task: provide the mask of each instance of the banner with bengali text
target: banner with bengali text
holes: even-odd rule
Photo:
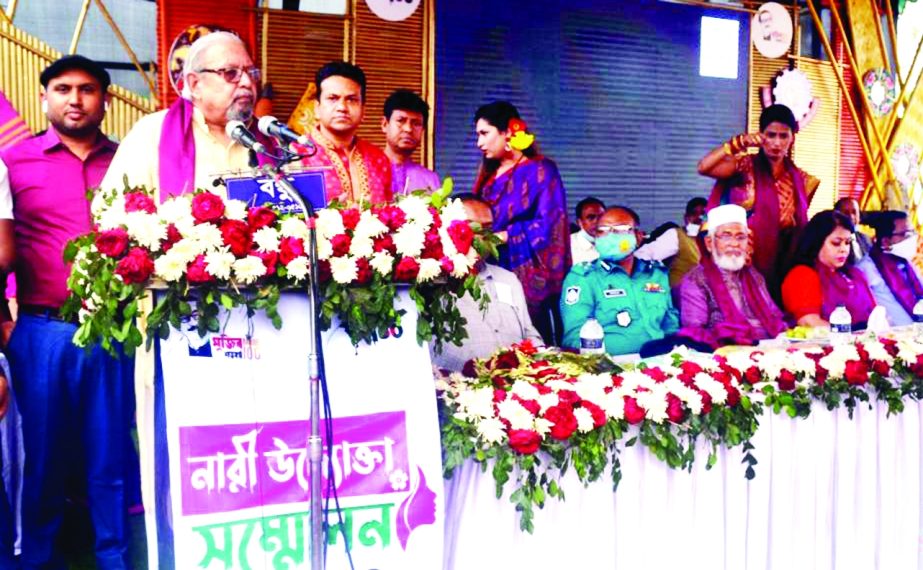
[[[248,319],[244,310],[221,314],[224,332],[200,338],[192,320],[159,344],[157,444],[155,471],[156,505],[148,505],[149,547],[158,550],[150,559],[160,568],[270,570],[310,568],[308,431],[309,409],[307,298],[303,295],[287,292],[279,303],[284,327],[278,331],[261,315]],[[334,328],[322,335],[332,415],[332,442],[324,438],[324,497],[336,491],[340,507],[338,512],[332,499],[327,505],[326,569],[350,569],[347,547],[355,569],[440,568],[442,561],[444,502],[438,418],[428,349],[416,345],[416,310],[405,293],[397,301],[407,311],[400,328],[375,344],[353,347],[344,331]]]

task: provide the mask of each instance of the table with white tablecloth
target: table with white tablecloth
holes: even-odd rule
[[[469,460],[447,483],[445,570],[542,569],[651,569],[706,568],[716,570],[844,570],[905,570],[923,568],[923,507],[921,491],[921,437],[923,404],[907,400],[905,412],[887,417],[886,405],[859,406],[851,420],[845,408],[831,412],[816,403],[809,417],[795,419],[765,411],[752,442],[757,460],[755,479],[746,481],[742,448],[719,449],[717,464],[709,471],[705,467],[708,450],[700,445],[692,472],[673,470],[640,445],[621,450],[622,481],[615,492],[608,474],[585,488],[571,469],[562,479],[566,500],[548,499],[544,509],[536,509],[533,535],[519,529],[519,515],[509,500],[512,484],[508,483],[503,497],[497,500],[492,473]]]

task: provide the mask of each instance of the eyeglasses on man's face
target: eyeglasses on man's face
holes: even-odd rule
[[[622,224],[620,225],[602,225],[598,226],[597,233],[598,236],[602,236],[610,234],[630,234],[636,231],[636,227],[630,224]]]
[[[250,76],[251,80],[255,83],[259,83],[261,76],[260,69],[255,66],[245,68],[235,67],[227,68],[201,69],[196,72],[201,73],[213,73],[222,76],[225,81],[229,83],[238,83],[241,79],[244,73]]]
[[[723,244],[736,243],[746,243],[748,240],[748,234],[744,233],[719,232],[714,236],[717,241]]]

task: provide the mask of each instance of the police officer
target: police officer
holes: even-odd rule
[[[646,343],[661,340],[677,331],[679,323],[679,315],[672,302],[667,269],[659,262],[636,259],[633,254],[643,236],[638,215],[629,208],[616,206],[607,209],[599,223],[596,244],[600,259],[574,265],[564,281],[561,310],[564,326],[563,346],[574,348],[580,347],[579,331],[588,318],[595,317],[604,329],[606,352],[612,355],[638,353]]]

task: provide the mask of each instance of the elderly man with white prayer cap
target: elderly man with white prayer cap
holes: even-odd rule
[[[786,328],[782,313],[770,297],[763,276],[748,263],[748,231],[746,210],[738,205],[729,204],[714,208],[707,213],[707,234],[704,239],[706,251],[699,265],[690,271],[681,283],[678,292],[681,320],[679,335],[707,344],[715,348],[730,344],[751,345],[762,339],[773,338]]]

